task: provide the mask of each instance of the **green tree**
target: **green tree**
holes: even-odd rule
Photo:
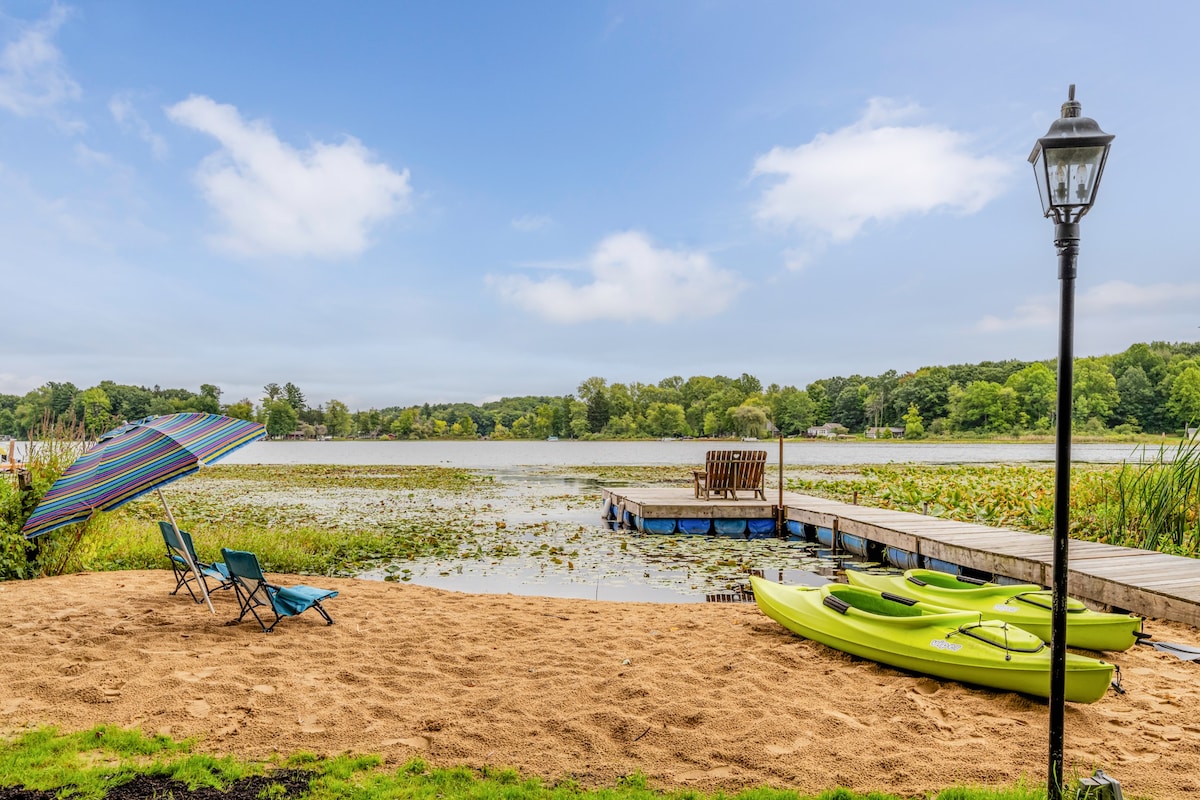
[[[761,437],[766,435],[768,422],[767,414],[761,406],[754,404],[747,403],[730,410],[730,415],[738,432],[743,436]]]
[[[902,416],[908,408],[914,405],[921,409],[924,418],[930,420],[947,417],[949,413],[949,387],[952,383],[949,370],[945,367],[922,367],[913,373],[900,377],[891,396],[891,404],[894,412]]]
[[[1191,425],[1200,420],[1200,367],[1192,366],[1187,368],[1173,380],[1167,404],[1167,410],[1181,426]]]
[[[925,431],[922,418],[920,414],[917,405],[910,405],[906,413],[903,417],[905,431],[904,436],[907,439],[920,439],[924,437]]]
[[[668,403],[654,402],[648,407],[646,415],[646,428],[648,433],[655,436],[676,436],[685,434],[688,430],[686,419],[683,407],[676,403]]]
[[[1112,417],[1120,399],[1115,379],[1105,362],[1097,358],[1088,358],[1075,361],[1073,388],[1073,413],[1075,421],[1081,425],[1093,418],[1106,422]]]
[[[850,430],[862,430],[866,422],[865,404],[864,406],[866,386],[847,384],[841,390],[835,398],[832,408],[833,420]]]
[[[266,429],[269,436],[276,438],[288,435],[295,430],[298,420],[298,416],[294,408],[284,400],[275,400],[267,403],[267,414]]]
[[[96,437],[107,430],[112,426],[111,403],[108,396],[104,390],[98,387],[92,387],[80,393],[77,397],[77,404],[87,432],[89,436]]]
[[[223,413],[227,416],[239,419],[248,420],[253,420],[254,416],[254,408],[249,398],[244,398],[236,403],[230,404],[225,407]]]
[[[1115,412],[1120,421],[1127,424],[1135,424],[1144,428],[1157,422],[1158,415],[1156,411],[1158,396],[1155,386],[1151,382],[1142,366],[1134,365],[1124,370],[1117,379],[1117,388],[1119,399]]]
[[[785,436],[795,436],[803,433],[815,423],[815,406],[809,394],[794,387],[788,386],[768,395],[772,416],[777,427]]]
[[[1027,427],[1044,418],[1052,418],[1055,405],[1057,379],[1044,362],[1035,362],[1009,376],[1004,384],[1016,392],[1020,412],[1025,417],[1020,423]]]
[[[342,402],[335,399],[328,402],[325,414],[325,424],[329,435],[340,438],[348,436],[352,429],[352,419],[347,406]]]
[[[472,417],[468,414],[464,414],[450,427],[450,435],[459,438],[473,439],[478,437],[478,430]]]
[[[306,402],[304,394],[295,384],[288,382],[283,386],[283,394],[286,401],[298,414],[306,409]]]
[[[950,390],[950,421],[954,427],[963,430],[980,430],[986,432],[997,432],[1012,429],[1017,421],[1018,407],[1017,397],[1014,390],[991,381],[973,381],[964,390],[953,384]]]
[[[608,397],[606,380],[601,377],[591,377],[581,383],[577,389],[578,398],[586,405],[586,419],[589,431],[593,433],[599,433],[607,424],[611,415],[611,408]]]

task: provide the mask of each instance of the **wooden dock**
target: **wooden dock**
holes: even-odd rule
[[[783,519],[836,530],[933,559],[948,562],[973,570],[1049,587],[1053,576],[1053,544],[1051,536],[929,517],[920,514],[861,506],[786,491],[783,496]],[[1149,617],[1178,621],[1200,628],[1200,559],[1084,541],[1069,542],[1069,593],[1098,605],[1121,609]],[[768,491],[772,501],[694,499],[691,489],[662,487],[603,490],[605,502],[646,519],[668,518],[753,519],[778,518],[778,494]]]

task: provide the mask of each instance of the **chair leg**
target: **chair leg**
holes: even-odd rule
[[[328,625],[335,624],[331,617],[320,602],[321,601],[315,601],[312,607],[325,619]]]

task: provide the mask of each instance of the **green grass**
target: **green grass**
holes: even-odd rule
[[[873,792],[862,794],[839,788],[812,794],[763,787],[749,789],[733,795],[688,791],[666,792],[653,788],[642,774],[629,775],[609,787],[584,789],[568,779],[549,785],[506,768],[435,768],[416,758],[395,769],[385,769],[381,757],[370,755],[346,755],[325,759],[303,752],[269,762],[250,762],[231,757],[216,758],[196,751],[196,743],[102,725],[87,731],[63,733],[53,728],[34,729],[6,741],[0,739],[0,788],[18,787],[59,793],[60,797],[82,800],[100,800],[107,789],[143,776],[171,779],[190,790],[208,786],[225,792],[252,777],[299,773],[309,789],[296,796],[318,800],[653,800],[902,800],[898,795]],[[928,795],[929,800],[1044,800],[1045,788],[1019,784],[1000,788],[951,787]],[[266,798],[283,794],[279,787],[262,792]]]

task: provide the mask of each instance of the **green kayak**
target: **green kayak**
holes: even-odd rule
[[[1049,642],[1051,637],[1052,592],[1034,584],[1002,585],[966,579],[935,570],[911,569],[900,575],[871,574],[858,570],[846,570],[847,580],[852,584],[892,593],[951,608],[969,610],[1016,625]],[[1133,645],[1141,628],[1142,618],[1127,614],[1099,612],[1086,608],[1079,600],[1068,598],[1066,642],[1068,646],[1094,650],[1124,651]]]
[[[832,583],[821,587],[786,586],[756,577],[750,577],[755,600],[765,614],[793,632],[836,649],[894,667],[957,681],[1043,697],[1049,696],[1050,672],[1050,649],[1039,637],[1000,621],[982,618],[979,613],[945,608],[859,586]],[[1095,702],[1105,694],[1113,677],[1114,665],[1094,658],[1067,653],[1065,699],[1074,702]]]

